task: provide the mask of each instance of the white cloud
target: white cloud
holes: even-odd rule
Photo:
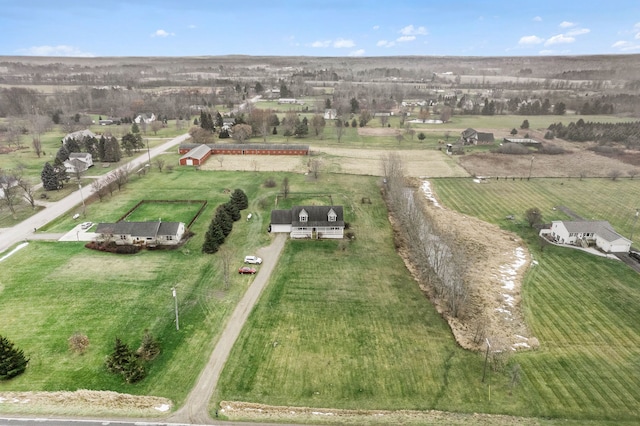
[[[559,26],[562,28],[568,28],[576,26],[576,24],[572,22],[566,21],[564,21],[559,24]]]
[[[377,30],[381,27],[379,25],[375,25],[374,27],[373,25],[373,30]]]
[[[94,57],[95,55],[91,53],[82,51],[77,47],[65,45],[60,45],[54,46],[44,45],[42,46],[34,46],[24,49],[19,49],[18,52],[23,55],[34,56],[51,56],[74,57]]]
[[[634,38],[636,39],[640,39],[640,32],[636,33]]]
[[[173,33],[168,32],[162,29],[158,29],[158,30],[151,34],[151,37],[162,37],[175,36],[175,34]]]
[[[384,40],[380,40],[375,44],[379,47],[391,47],[395,45],[395,42],[393,41]]]
[[[621,40],[616,42],[612,45],[612,48],[615,48],[623,52],[633,51],[638,50],[640,50],[640,43],[635,43],[628,41]]]
[[[197,28],[197,26],[193,24],[189,25],[188,26],[189,29],[193,29]]]
[[[325,40],[323,41],[316,41],[311,44],[311,47],[316,48],[326,48],[330,46],[331,44],[331,40]]]
[[[535,22],[541,22],[542,20],[543,19],[539,16],[535,16],[535,17],[531,19]]]
[[[397,42],[407,42],[414,41],[416,38],[417,37],[412,35],[410,36],[402,36],[396,39]]]
[[[355,46],[355,44],[353,40],[345,39],[338,39],[334,41],[333,46],[335,48],[350,48]]]
[[[408,25],[403,28],[398,32],[405,36],[425,35],[429,34],[424,26],[417,27],[417,28],[412,25]]]
[[[539,44],[545,41],[544,40],[544,39],[534,35],[529,35],[531,36],[525,36],[521,37],[518,43],[520,45],[532,45]]]
[[[572,43],[576,40],[575,39],[574,37],[567,36],[563,34],[558,34],[546,40],[545,44],[543,45],[548,46],[556,44],[561,44]]]
[[[349,56],[363,56],[365,54],[365,50],[363,49],[360,49],[353,51],[349,53]]]
[[[571,36],[576,36],[585,34],[590,33],[590,29],[584,28],[576,28],[578,29],[571,30],[566,33],[566,35]]]

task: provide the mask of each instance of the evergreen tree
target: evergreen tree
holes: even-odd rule
[[[233,227],[233,221],[231,217],[225,208],[222,205],[217,208],[215,218],[214,216],[214,221],[219,224],[222,231],[225,237],[229,235]]]
[[[62,188],[62,183],[58,169],[53,166],[48,162],[46,162],[41,173],[41,180],[43,184],[43,188],[48,191],[52,190],[56,190]]]
[[[0,380],[7,380],[22,374],[25,370],[29,361],[25,356],[22,350],[15,348],[14,343],[10,341],[6,338],[0,335]]]
[[[159,344],[155,338],[150,334],[149,330],[145,330],[145,334],[144,335],[140,346],[137,351],[137,355],[146,361],[150,361],[154,359],[160,352],[160,348]]]
[[[101,135],[101,136],[98,143],[97,150],[98,157],[101,161],[105,161],[105,155],[106,139],[104,135]]]
[[[139,134],[140,133],[140,129],[137,123],[134,121],[131,128],[131,133],[135,134]]]
[[[105,361],[105,365],[108,371],[116,374],[120,374],[124,371],[124,367],[128,360],[131,352],[127,344],[123,342],[120,338],[116,337],[113,351],[107,358]]]
[[[123,150],[124,150],[127,156],[131,156],[135,148],[136,144],[135,137],[133,133],[128,133],[122,137],[121,145],[122,149]]]
[[[92,155],[92,157],[97,159],[99,157],[98,154],[98,140],[94,137],[89,137],[84,139],[84,151]]]
[[[223,232],[220,224],[214,220],[211,221],[208,232],[209,236],[219,245],[221,245],[224,243],[226,235]]]
[[[223,205],[223,208],[228,212],[229,216],[234,222],[239,220],[241,217],[240,211],[238,209],[233,203],[229,202],[228,202]]]
[[[218,251],[219,247],[219,245],[216,241],[214,236],[211,231],[207,231],[206,235],[205,233],[205,239],[202,248],[203,253],[212,254]]]
[[[108,162],[116,162],[120,161],[121,157],[121,153],[119,143],[115,137],[111,136],[106,138],[104,146],[104,156],[103,161]]]
[[[220,112],[216,112],[216,117],[215,126],[216,126],[220,128],[223,126],[224,122],[223,123],[223,118]]]
[[[235,189],[231,196],[231,202],[235,204],[237,208],[241,211],[246,209],[247,207],[248,209],[248,198],[244,192],[240,189]]]
[[[64,161],[68,160],[69,158],[69,152],[64,144],[62,144],[56,154],[56,156],[54,162],[56,165],[60,165],[64,163]]]
[[[64,144],[68,153],[81,152],[81,149],[79,141],[78,141],[74,138],[69,138]]]
[[[529,122],[526,118],[522,123],[520,127],[522,129],[529,129],[530,124],[529,123]]]

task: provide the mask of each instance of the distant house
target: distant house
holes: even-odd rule
[[[553,221],[550,229],[544,229],[540,231],[540,236],[545,236],[556,243],[574,245],[585,247],[592,245],[607,253],[629,252],[632,242],[615,231],[608,221]]]
[[[461,133],[461,139],[464,145],[492,144],[495,141],[493,133],[479,132],[472,128],[468,128]]]
[[[143,113],[135,117],[134,122],[138,124],[145,123],[145,124],[149,124],[152,122],[156,120],[156,118],[155,114],[151,113]]]
[[[299,102],[294,98],[279,98],[278,100],[278,104],[296,104]]]
[[[337,110],[335,109],[325,109],[324,114],[324,119],[327,120],[332,120],[337,118]]]
[[[99,120],[99,125],[105,126],[114,124],[114,120],[110,119],[101,119],[103,120]]]
[[[69,159],[64,162],[64,165],[67,173],[73,174],[77,173],[81,173],[85,171],[90,167],[93,166],[92,155],[89,153],[69,153]]]
[[[64,136],[63,140],[62,138],[62,143],[65,144],[69,140],[73,139],[79,142],[84,140],[86,138],[96,138],[96,134],[95,134],[91,131],[87,129],[83,130],[82,130],[70,133]]]
[[[104,240],[110,239],[118,245],[139,245],[153,247],[160,245],[169,246],[179,244],[185,233],[185,224],[181,222],[128,222],[123,221],[114,223],[99,223],[96,230],[97,239]]]
[[[333,239],[343,239],[345,226],[342,206],[295,206],[288,210],[272,210],[270,228],[270,233],[289,233],[290,238]]]

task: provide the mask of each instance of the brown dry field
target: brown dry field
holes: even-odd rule
[[[470,175],[456,163],[456,159],[436,150],[405,150],[397,151],[378,149],[361,149],[330,147],[311,147],[311,156],[320,159],[322,165],[321,171],[336,173],[377,176],[382,176],[381,158],[391,152],[397,153],[403,159],[406,175],[413,177],[464,177]],[[237,156],[227,155],[220,161],[218,156],[212,156],[201,168],[205,170],[252,171],[278,171],[304,173],[309,172],[308,157],[277,155],[268,156],[254,155]]]

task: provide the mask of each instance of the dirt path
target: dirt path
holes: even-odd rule
[[[196,384],[189,395],[183,407],[167,419],[171,422],[195,424],[211,424],[212,420],[209,415],[208,406],[223,368],[234,344],[238,337],[249,315],[266,285],[281,253],[287,239],[287,234],[277,234],[271,245],[258,249],[258,254],[263,258],[263,262],[251,285],[246,292],[229,319],[211,355],[207,364],[201,373]]]

